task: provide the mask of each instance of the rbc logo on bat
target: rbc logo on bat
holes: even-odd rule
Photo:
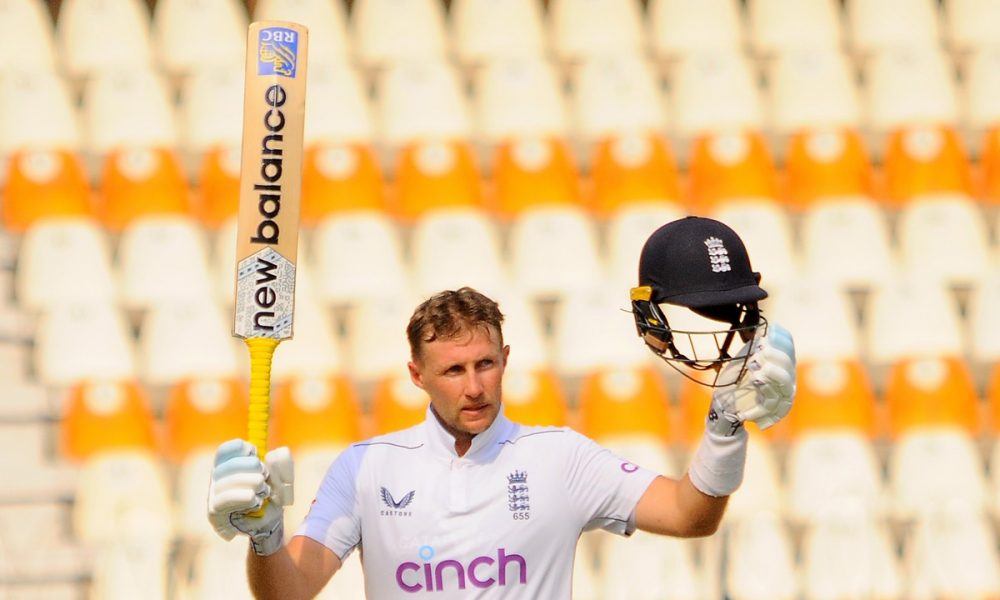
[[[279,27],[264,28],[259,32],[258,49],[258,75],[279,75],[291,78],[295,78],[298,49],[298,33],[291,29]]]

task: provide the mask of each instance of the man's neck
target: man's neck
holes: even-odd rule
[[[431,411],[444,430],[456,440],[454,445],[457,456],[462,457],[470,449],[472,440],[476,435],[465,432],[458,431],[446,423],[440,416],[432,406]]]

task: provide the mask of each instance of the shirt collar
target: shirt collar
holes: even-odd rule
[[[459,457],[455,450],[455,439],[441,424],[428,404],[425,416],[425,429],[430,449],[437,455],[453,459],[469,460],[475,462],[482,462],[489,459],[497,450],[499,441],[509,430],[513,423],[505,417],[503,403],[501,403],[496,418],[489,428],[473,437],[471,446],[464,456]]]

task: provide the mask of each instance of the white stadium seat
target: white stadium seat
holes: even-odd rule
[[[57,149],[76,150],[81,146],[82,134],[75,101],[69,87],[61,76],[53,72],[39,71],[0,72],[0,155],[23,149]]]
[[[856,358],[861,357],[861,333],[853,314],[853,309],[846,291],[828,279],[820,272],[794,278],[770,293],[766,313],[770,322],[779,323],[794,334],[796,345],[796,355],[799,360],[820,360]],[[762,284],[767,290],[766,275]]]
[[[477,289],[491,296],[507,288],[509,277],[502,259],[500,234],[497,226],[487,213],[474,209],[437,209],[419,218],[414,224],[411,231],[410,253],[415,284],[419,293],[428,295],[444,289],[455,289],[466,285]]]
[[[180,300],[176,302],[151,306],[143,318],[138,343],[140,378],[149,384],[163,386],[175,384],[180,381],[207,377],[228,378],[237,376],[239,366],[230,332],[232,325],[209,294],[200,299]]]
[[[682,58],[673,71],[671,79],[672,129],[680,136],[687,138],[709,132],[717,132],[732,129],[760,129],[764,121],[764,108],[753,67],[747,57],[735,50],[721,50],[708,53],[695,54]]]
[[[354,3],[351,21],[355,38],[354,43],[358,59],[364,67],[371,68],[390,66],[401,61],[424,60],[440,61],[446,56],[448,43],[445,33],[445,17],[443,4],[432,0],[359,0]]]
[[[862,333],[866,359],[876,365],[887,365],[899,359],[917,355],[961,355],[965,346],[958,307],[944,287],[939,283],[911,276],[897,275],[882,283],[867,300]],[[930,321],[924,317],[931,313],[936,317]],[[917,322],[923,323],[919,328],[912,325]]]
[[[149,68],[154,64],[150,32],[150,14],[145,3],[140,0],[120,0],[109,2],[102,0],[67,0],[61,3],[56,22],[56,32],[60,57],[68,76],[78,79],[121,68]]]
[[[128,331],[123,314],[115,307],[106,304],[67,307],[50,310],[40,316],[35,336],[34,367],[39,381],[47,385],[58,386],[70,385],[81,380],[102,379],[127,379],[134,376],[136,367],[133,355],[133,341]]]
[[[130,308],[143,308],[183,301],[201,301],[212,296],[213,288],[205,233],[195,221],[183,216],[152,216],[136,220],[123,231],[118,249],[117,264],[123,303]]]
[[[951,48],[959,52],[972,52],[997,46],[998,41],[995,30],[989,25],[1000,18],[1000,3],[995,0],[950,0],[944,4],[943,19],[943,27],[947,41]]]
[[[691,54],[720,51],[736,52],[743,48],[745,37],[741,3],[735,0],[703,0],[695,3],[685,0],[651,0],[649,4],[649,24],[651,43],[655,56],[664,59],[679,59]]]
[[[475,77],[474,97],[477,134],[490,143],[497,143],[509,138],[551,135],[563,136],[568,133],[570,121],[567,104],[555,69],[550,62],[542,57],[523,57],[501,58],[482,67]]]
[[[963,194],[927,194],[914,199],[900,209],[896,226],[900,256],[901,268],[920,277],[956,286],[973,286],[983,279],[993,266],[991,258],[988,227],[983,212],[975,199]]]
[[[843,44],[841,25],[840,4],[835,0],[756,0],[748,4],[748,25],[750,45],[754,52],[760,55],[778,55],[804,48],[812,48],[824,50],[839,50]]]
[[[197,157],[215,148],[240,146],[242,139],[243,120],[241,111],[233,108],[242,106],[244,94],[244,68],[241,60],[213,65],[202,66],[184,79],[181,86],[178,110],[179,140],[186,151]]]
[[[240,0],[160,0],[155,4],[152,20],[152,40],[154,52],[160,65],[170,74],[180,76],[194,73],[208,67],[241,63],[245,55],[246,41],[247,15]]]
[[[367,97],[361,75],[356,68],[349,64],[332,63],[328,64],[309,65],[306,95],[306,112],[304,135],[306,145],[317,143],[372,142],[375,135],[375,125],[372,107]]]
[[[545,53],[546,45],[542,6],[533,0],[515,0],[504,2],[497,2],[490,0],[463,0],[452,4],[451,25],[456,54],[461,62],[466,65],[487,64],[501,58],[526,55],[540,57]]]
[[[890,230],[886,213],[871,197],[859,196],[831,198],[825,202],[819,202],[805,210],[800,226],[801,253],[804,273],[817,275],[842,288],[874,288],[889,277],[898,267],[890,242]]]
[[[584,3],[577,0],[555,0],[549,3],[549,14],[550,34],[554,52],[557,58],[564,61],[574,61],[598,55],[640,53],[645,47],[644,30],[641,23],[641,5],[635,0],[588,0]]]
[[[803,129],[843,126],[854,128],[860,125],[862,116],[861,103],[852,67],[846,55],[838,48],[796,48],[777,55],[767,64],[769,125],[778,134],[791,134]]]
[[[395,64],[380,74],[378,81],[378,118],[381,125],[380,137],[382,142],[393,148],[409,143],[430,139],[468,138],[472,127],[470,111],[464,91],[455,68],[443,61],[434,59],[423,62],[408,62]]]
[[[115,149],[131,146],[151,147],[155,146],[172,147],[178,142],[175,109],[166,82],[160,74],[148,67],[141,67],[103,71],[88,79],[83,92],[82,116],[87,150],[98,156],[102,156]]]
[[[323,68],[332,64],[345,64],[351,62],[353,55],[345,4],[334,0],[259,0],[255,5],[253,16],[255,20],[283,20],[304,24],[309,29],[309,45],[308,52],[309,68]]]
[[[0,7],[0,65],[0,73],[10,70],[27,71],[56,71],[58,60],[56,54],[54,30],[53,24],[45,4],[32,0],[11,0]]]
[[[940,29],[938,15],[938,3],[931,0],[847,0],[846,5],[846,15],[845,24],[848,41],[852,49],[860,53],[876,53],[888,49],[920,47],[936,47],[940,45]]]
[[[576,67],[573,79],[573,94],[577,134],[584,142],[592,142],[606,136],[631,132],[660,131],[664,129],[667,121],[665,103],[660,84],[655,75],[651,64],[639,54],[589,57]]]
[[[865,90],[864,99],[867,125],[877,134],[908,125],[927,122],[953,124],[959,119],[959,101],[954,68],[949,57],[942,49],[933,46],[888,49],[875,55],[864,65]]]

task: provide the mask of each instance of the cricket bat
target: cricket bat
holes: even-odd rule
[[[292,338],[302,171],[308,32],[303,25],[282,21],[259,21],[249,25],[246,61],[240,187],[236,253],[234,336],[244,339],[250,354],[250,390],[248,441],[256,446],[259,458],[263,461],[267,451],[271,369],[274,352],[280,341]]]

